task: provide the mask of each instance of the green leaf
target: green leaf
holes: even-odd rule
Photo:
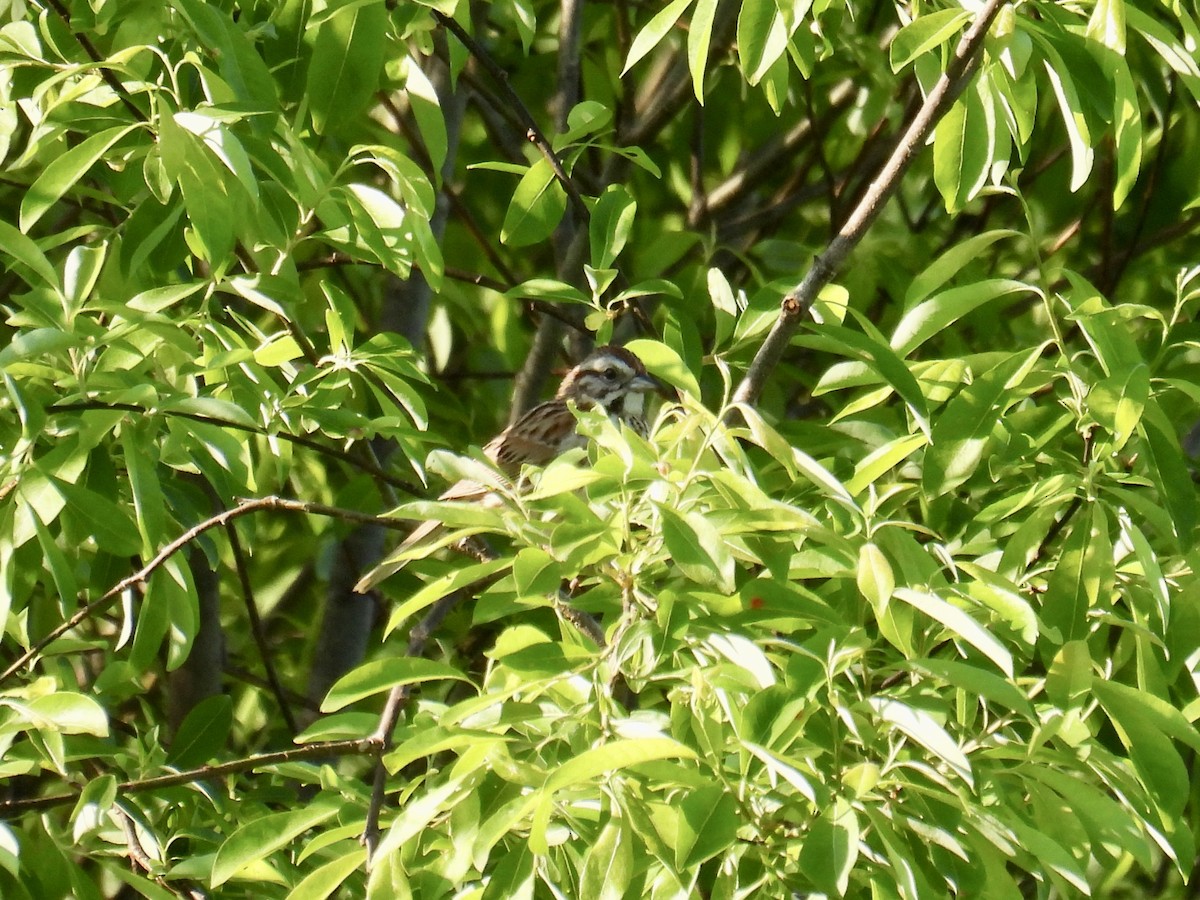
[[[1086,640],[1079,639],[1065,642],[1054,655],[1050,665],[1045,684],[1047,695],[1055,704],[1064,709],[1078,708],[1090,698],[1090,693],[1094,680],[1092,670],[1094,664]]]
[[[947,659],[921,658],[907,663],[913,668],[944,680],[967,693],[1003,706],[1032,720],[1036,715],[1033,707],[1024,693],[1010,681],[986,670],[970,664]]]
[[[905,294],[904,305],[908,311],[947,282],[966,266],[979,260],[983,251],[1001,239],[1020,236],[1019,232],[1006,229],[996,229],[972,236],[943,253],[914,278]],[[1004,279],[982,284],[1004,284]],[[1027,290],[1036,290],[1030,285],[1021,285]],[[979,285],[971,285],[972,290]],[[1022,283],[1012,281],[1014,285]],[[949,304],[948,300],[942,303]]]
[[[928,438],[923,434],[901,436],[877,448],[856,464],[853,477],[845,483],[846,490],[856,497],[879,480],[882,475],[907,459],[917,450],[928,445]]]
[[[238,827],[231,836],[222,843],[213,859],[210,880],[211,887],[216,888],[238,875],[239,871],[289,844],[302,833],[337,814],[339,806],[324,804],[309,804],[290,811],[262,816]]]
[[[948,41],[971,17],[971,12],[961,9],[944,9],[926,13],[903,27],[893,38],[889,49],[890,63],[893,72],[899,72],[919,56]]]
[[[290,334],[282,333],[269,339],[254,351],[253,356],[254,360],[257,364],[267,368],[277,367],[303,356],[303,352],[294,337]]]
[[[630,47],[621,75],[626,73],[659,43],[673,27],[686,8],[691,4],[694,0],[673,0],[668,5],[659,11],[635,37]]]
[[[389,31],[388,10],[383,2],[344,4],[318,25],[309,65],[306,97],[310,107],[314,127],[318,134],[330,134],[360,120],[378,88],[383,69]]]
[[[590,748],[562,765],[549,775],[537,795],[537,806],[529,838],[529,846],[534,852],[545,853],[548,849],[545,833],[551,809],[553,794],[558,791],[588,782],[604,774],[655,760],[670,759],[696,759],[695,751],[673,739],[665,737],[649,737],[633,739],[618,739]]]
[[[1170,421],[1154,399],[1150,398],[1146,402],[1142,418],[1137,427],[1145,453],[1144,459],[1161,502],[1169,514],[1174,525],[1176,540],[1185,552],[1191,549],[1196,521],[1196,489]]]
[[[699,584],[713,585],[728,593],[733,592],[734,561],[728,546],[713,524],[702,516],[691,512],[681,514],[661,505],[659,510],[663,539],[672,561],[686,577]]]
[[[63,691],[45,695],[29,701],[26,706],[32,721],[39,729],[52,729],[61,734],[88,734],[103,738],[109,735],[108,718],[103,708],[93,698],[81,694]]]
[[[73,602],[80,592],[71,561],[56,542],[54,537],[41,521],[37,515],[32,517],[43,556],[43,565],[48,568],[61,602],[65,605]]]
[[[363,698],[391,689],[396,686],[442,680],[456,680],[471,685],[472,681],[457,669],[444,663],[420,658],[401,657],[380,659],[359,666],[339,679],[330,689],[321,706],[321,711],[327,713],[336,711]]]
[[[20,264],[38,279],[32,279],[29,274],[23,274],[17,269],[17,273],[32,287],[37,288],[46,284],[61,294],[62,287],[58,274],[34,241],[3,219],[0,219],[0,251]]]
[[[50,162],[43,170],[22,198],[19,217],[20,231],[27,232],[53,204],[57,202],[118,140],[142,125],[136,124],[113,127],[91,135]]]
[[[980,623],[963,610],[932,593],[901,587],[895,589],[894,596],[907,603],[934,620],[981,652],[1008,676],[1013,677],[1013,662],[1011,654],[1003,644],[997,639]]]
[[[870,705],[880,717],[894,726],[943,762],[970,786],[974,782],[970,763],[958,744],[930,714],[921,709],[910,706],[893,699],[881,697],[867,698]],[[897,597],[902,592],[898,588]]]
[[[1125,0],[1097,0],[1088,23],[1086,33],[1087,37],[1105,46],[1123,56],[1126,48],[1126,31]]]
[[[704,101],[704,77],[708,59],[711,36],[718,0],[696,0],[696,6],[693,12],[687,39],[687,54],[689,67],[692,77],[694,95],[702,106]]]
[[[982,460],[984,451],[1006,408],[1022,399],[1014,390],[1040,358],[1043,348],[1038,347],[1029,352],[1014,354],[1003,362],[987,370],[959,393],[945,408],[934,424],[931,444],[926,452],[922,484],[929,496],[939,496],[958,487],[970,478]]]
[[[393,610],[384,631],[386,636],[412,616],[425,609],[447,595],[470,585],[512,565],[512,559],[502,558],[455,569],[431,581]],[[406,549],[402,546],[399,553],[385,559],[378,568],[384,570],[391,567],[404,556]],[[378,580],[374,570],[366,576],[374,582]]]
[[[122,455],[133,497],[136,523],[141,536],[143,557],[151,558],[154,548],[161,542],[166,531],[165,501],[156,468],[157,454],[152,448],[160,432],[154,423],[149,420],[124,425],[121,430]]]
[[[469,793],[484,772],[477,768],[421,793],[415,798],[410,798],[388,828],[376,851],[377,857],[383,857],[399,849],[427,829],[434,818],[445,814],[461,800],[463,795]]]
[[[416,59],[409,57],[405,89],[413,115],[416,120],[421,136],[432,162],[431,171],[439,178],[449,149],[445,120],[436,89]]]
[[[141,537],[130,515],[118,505],[90,489],[49,476],[55,488],[66,501],[66,512],[70,515],[72,523],[95,538],[97,545],[102,549],[116,556],[132,556],[137,554],[141,547]]]
[[[1059,630],[1063,642],[1086,638],[1089,632],[1087,619],[1089,610],[1094,609],[1103,595],[1106,601],[1114,580],[1112,547],[1104,505],[1097,503],[1080,507],[1053,572],[1047,582],[1046,591],[1042,598],[1041,619],[1048,626]]]
[[[589,225],[589,232],[592,266],[603,269],[610,267],[625,246],[632,228],[637,207],[636,201],[622,185],[612,185],[597,200],[592,210]]]
[[[922,431],[929,435],[927,403],[916,380],[904,362],[891,347],[874,338],[842,326],[822,325],[817,327],[818,333],[797,338],[794,342],[806,344],[844,356],[849,356],[860,360],[873,370],[905,401]],[[819,383],[813,391],[815,396],[824,393]]]
[[[508,737],[483,731],[463,729],[459,730],[437,726],[411,729],[411,736],[400,734],[396,737],[396,749],[383,758],[389,771],[395,773],[418,759],[431,758],[438,754],[506,742]]]
[[[500,860],[491,874],[486,887],[483,891],[481,900],[533,900],[535,883],[535,865],[534,852],[527,844],[519,842],[518,846],[501,855]]]
[[[634,870],[634,844],[638,840],[628,827],[622,827],[622,820],[610,818],[604,825],[596,839],[588,847],[580,870],[577,896],[582,900],[625,900]]]
[[[856,814],[847,804],[840,802],[814,821],[803,838],[798,863],[801,870],[820,890],[829,895],[844,896],[848,890],[850,874],[858,858],[859,826]]]
[[[688,871],[730,847],[736,839],[741,822],[735,800],[720,783],[707,787],[689,791],[678,806],[679,819],[675,849],[675,861],[679,871]]]
[[[857,585],[860,592],[871,604],[878,614],[885,608],[895,588],[895,580],[893,571],[886,557],[875,543],[868,541],[861,546],[857,566]]]
[[[981,93],[973,82],[963,93],[934,128],[934,180],[942,196],[947,212],[955,213],[976,196],[986,182],[994,156],[994,109],[991,95]]]
[[[137,294],[128,301],[127,305],[130,309],[147,313],[158,313],[170,308],[208,286],[206,282],[194,282],[185,284],[169,285],[148,289]]]
[[[678,352],[663,342],[644,338],[636,338],[626,343],[625,347],[641,359],[650,373],[698,399],[701,397],[700,387],[694,375]]]
[[[179,125],[166,105],[160,102],[159,117],[159,147],[164,168],[168,177],[180,186],[190,225],[200,243],[198,249],[215,270],[225,270],[234,244],[234,204],[224,170],[202,140]]]
[[[566,195],[547,160],[539,159],[529,169],[521,179],[507,210],[501,230],[501,241],[511,247],[519,247],[540,242],[549,237],[559,223],[566,209]]]
[[[1113,209],[1118,211],[1129,196],[1138,179],[1142,157],[1143,130],[1136,83],[1126,60],[1120,55],[1111,59],[1115,91],[1114,104],[1115,174],[1113,189]],[[1124,4],[1123,0],[1109,0],[1110,4]]]
[[[745,0],[740,8],[737,25],[737,46],[740,68],[749,86],[757,85],[786,50],[788,41],[787,27],[776,0]]]
[[[256,430],[260,427],[242,407],[230,401],[210,396],[198,396],[194,397],[180,396],[164,400],[161,407],[164,412],[195,416],[210,419],[219,424],[230,423],[251,430]]]
[[[513,576],[518,593],[525,596],[552,594],[558,590],[564,578],[565,570],[550,554],[540,547],[526,547],[519,551],[512,564]]]
[[[1142,363],[1129,370],[1096,382],[1091,387],[1086,398],[1088,410],[1111,437],[1111,452],[1119,452],[1135,432],[1150,396],[1150,368]]]
[[[322,865],[305,876],[292,890],[287,896],[285,900],[324,900],[337,890],[350,875],[366,863],[366,849],[362,847],[355,847],[342,855]]]
[[[18,361],[36,359],[56,353],[61,350],[78,346],[80,342],[79,337],[56,328],[35,328],[34,329],[14,336],[7,346],[0,350],[0,368],[6,369]]]
[[[1097,679],[1094,683],[1092,689],[1106,709],[1116,718],[1126,720],[1131,726],[1128,733],[1132,739],[1136,740],[1142,728],[1147,726],[1185,744],[1200,754],[1200,730],[1172,703],[1147,691],[1111,680]]]
[[[1092,689],[1116,727],[1121,740],[1128,750],[1139,777],[1165,815],[1173,817],[1181,814],[1190,795],[1190,778],[1178,751],[1170,737],[1180,739],[1187,734],[1189,746],[1195,747],[1195,730],[1185,719],[1186,728],[1179,728],[1174,716],[1162,714],[1161,701],[1153,707],[1147,702],[1153,699],[1147,692],[1120,688],[1101,679],[1095,679]]]
[[[1014,294],[1025,293],[1038,293],[1037,288],[1023,282],[1006,279],[993,279],[944,291],[918,305],[906,312],[894,330],[890,344],[900,357],[906,357],[915,349],[962,318],[989,301]]]
[[[1046,47],[1049,58],[1043,61],[1066,128],[1071,152],[1072,170],[1069,188],[1073,192],[1085,184],[1092,170],[1094,159],[1094,152],[1091,145],[1091,136],[1073,80],[1063,60]]]
[[[229,695],[219,694],[204,699],[191,709],[180,725],[171,741],[166,761],[168,765],[181,769],[193,768],[203,764],[218,755],[225,746],[233,723],[233,705]]]

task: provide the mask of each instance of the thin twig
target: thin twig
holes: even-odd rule
[[[247,562],[235,524],[228,521],[224,526],[233,557],[253,638],[259,651],[266,677],[290,735],[295,736],[299,730],[289,702],[273,661],[270,647],[268,643],[251,582]]]
[[[411,521],[384,516],[377,516],[320,504],[270,496],[261,498],[241,500],[239,504],[195,525],[167,545],[141,569],[118,582],[100,597],[86,604],[70,617],[43,637],[0,674],[0,683],[10,678],[51,644],[86,620],[102,611],[126,591],[144,582],[170,558],[206,531],[226,524],[241,516],[266,510],[276,510],[324,516],[360,523],[376,524],[397,530],[409,530]]]
[[[734,405],[756,403],[765,385],[821,289],[827,285],[882,211],[935,125],[947,111],[973,75],[987,30],[1006,0],[987,0],[958,44],[945,71],[939,78],[896,145],[895,149],[839,231],[815,260],[802,281],[784,297],[779,315],[734,394]]]
[[[374,737],[312,743],[285,750],[254,755],[225,763],[210,765],[149,778],[122,782],[117,785],[118,794],[151,792],[254,770],[267,766],[334,756],[373,755],[379,753],[379,746]],[[0,818],[32,811],[48,809],[77,802],[80,793],[74,792],[0,802]]]
[[[363,843],[367,850],[368,866],[373,859],[380,837],[379,819],[386,791],[387,771],[383,758],[393,745],[394,732],[400,716],[411,694],[411,684],[395,685],[389,693],[379,724],[371,739],[379,751],[374,773],[371,798],[367,809],[362,838]],[[421,656],[429,639],[452,609],[461,601],[466,591],[456,591],[436,601],[420,622],[411,630],[406,653],[409,657]]]
[[[47,3],[64,23],[76,41],[92,61],[98,64],[98,70],[101,77],[135,118],[141,122],[149,122],[148,116],[133,102],[131,95],[125,86],[108,67],[108,62],[85,33],[75,31],[72,26],[70,10],[59,0],[46,0]]]
[[[558,156],[522,100],[510,85],[508,75],[479,43],[454,19],[434,9],[433,16],[439,23],[453,34],[471,54],[492,76],[525,129],[527,140],[534,145],[549,164],[555,176],[567,194],[574,212],[584,222],[589,221],[589,211],[578,188],[565,170]]]
[[[421,496],[422,492],[413,485],[387,472],[374,460],[333,447],[311,438],[282,431],[271,432],[261,426],[248,424],[209,415],[159,408],[151,408],[130,403],[89,400],[54,404],[46,408],[48,413],[79,412],[102,410],[124,411],[148,416],[159,415],[186,419],[285,441],[335,459],[359,469],[371,476],[411,496]]]
[[[1149,216],[1150,207],[1169,156],[1167,152],[1170,121],[1175,106],[1178,89],[1178,80],[1172,76],[1166,105],[1163,113],[1162,132],[1154,160],[1147,177],[1146,187],[1141,193],[1139,207],[1136,214],[1132,233],[1124,242],[1127,249],[1114,266],[1108,284],[1104,286],[1106,295],[1111,296],[1116,291],[1128,267],[1136,256],[1143,231]]]

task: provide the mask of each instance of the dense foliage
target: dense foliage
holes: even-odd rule
[[[1196,499],[1188,448],[1200,401],[1198,305],[1200,30],[1193,6],[1136,1],[853,4],[831,0],[672,0],[668,3],[412,0],[0,0],[0,303],[4,311],[0,413],[0,893],[5,897],[437,897],[1180,896],[1196,862],[1200,584],[1193,575]],[[472,451],[540,396],[591,341],[627,343],[675,393],[646,441],[593,412],[579,415],[593,443],[514,484]],[[351,589],[413,521],[434,516],[452,527],[367,597]],[[492,484],[505,503],[490,507],[424,500],[464,474]]]

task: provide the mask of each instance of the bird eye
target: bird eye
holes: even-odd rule
[[[615,381],[618,376],[616,369],[612,368],[605,368],[601,374],[604,379],[608,381]]]

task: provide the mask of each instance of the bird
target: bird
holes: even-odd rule
[[[578,433],[572,406],[580,410],[602,409],[615,424],[624,424],[641,437],[647,437],[646,395],[661,391],[661,384],[648,373],[642,361],[628,349],[613,344],[598,347],[566,374],[552,399],[534,406],[484,446],[484,455],[509,476],[518,476],[523,465],[544,465],[569,450],[586,446],[587,439]],[[366,593],[405,565],[404,553],[439,529],[443,523],[430,519],[414,529],[395,551],[358,581],[354,591]],[[495,495],[485,486],[472,480],[461,480],[440,495],[439,500],[496,502]]]

